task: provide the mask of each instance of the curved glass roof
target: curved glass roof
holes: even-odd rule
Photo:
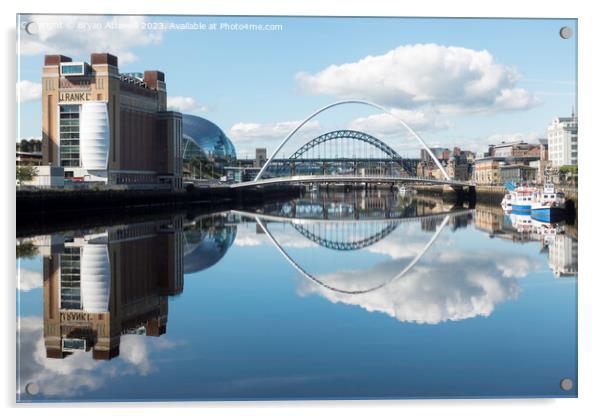
[[[184,236],[185,245],[184,250],[184,274],[190,274],[204,270],[216,264],[226,253],[236,238],[236,226],[218,226],[203,230],[198,228],[185,231]]]
[[[184,141],[183,145],[184,149],[183,158],[185,160],[204,155],[207,157],[215,159],[223,159],[227,160],[236,158],[236,151],[234,146],[230,140],[220,128],[212,122],[201,117],[187,114],[183,114],[183,133]]]

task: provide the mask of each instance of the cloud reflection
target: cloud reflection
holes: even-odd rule
[[[334,303],[342,303],[359,306],[368,311],[384,313],[402,322],[411,322],[423,324],[436,324],[448,321],[456,321],[481,316],[485,317],[491,315],[497,305],[517,297],[521,290],[516,278],[525,277],[529,271],[537,267],[539,263],[528,257],[522,257],[510,259],[499,258],[495,253],[469,253],[454,251],[456,252],[439,253],[435,256],[427,256],[402,278],[373,292],[355,295],[335,292],[303,280],[300,285],[299,292],[304,295],[316,293]],[[317,278],[329,285],[349,291],[377,285],[399,272],[405,265],[403,261],[396,259],[373,266],[368,269],[342,270],[329,274],[318,275]]]
[[[91,354],[81,353],[75,353],[60,360],[47,358],[44,342],[42,317],[21,317],[18,323],[17,338],[17,349],[19,353],[19,377],[17,389],[17,395],[26,397],[25,386],[29,383],[34,383],[40,388],[40,394],[47,396],[76,397],[88,392],[100,389],[106,386],[110,379],[131,374],[145,376],[155,371],[151,358],[153,351],[174,347],[175,343],[171,341],[136,335],[122,335],[120,347],[120,357],[112,361],[99,361],[92,358]]]

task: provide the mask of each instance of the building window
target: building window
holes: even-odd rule
[[[80,247],[65,247],[65,251],[61,256],[60,282],[61,302],[61,309],[82,309],[81,298],[81,285],[80,262]]]
[[[63,63],[65,64],[61,64],[61,74],[66,75],[85,75],[85,68],[83,63],[75,63],[71,64],[71,63],[67,64]]]
[[[60,150],[60,165],[64,167],[80,167],[80,144],[79,140],[80,136],[79,125],[79,121],[80,105],[61,105],[59,113],[60,115],[59,128]]]

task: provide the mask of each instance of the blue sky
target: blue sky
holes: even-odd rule
[[[269,154],[296,123],[321,106],[345,98],[367,99],[386,106],[416,129],[430,145],[459,146],[481,152],[487,144],[510,138],[524,138],[531,141],[544,136],[545,128],[555,116],[568,116],[576,102],[576,36],[564,41],[558,34],[560,27],[568,26],[577,31],[576,20],[344,18],[254,17],[99,17],[21,16],[24,23],[33,20],[39,23],[39,33],[32,36],[21,30],[20,59],[21,119],[19,137],[41,137],[41,110],[39,91],[43,54],[60,52],[78,60],[89,60],[89,53],[106,51],[119,55],[121,72],[157,69],[165,71],[171,107],[202,116],[218,124],[233,141],[240,156],[250,155],[255,147],[267,147]],[[298,141],[332,129],[354,127],[382,138],[404,155],[415,155],[419,149],[391,119],[365,107],[346,106],[323,115],[300,132]],[[143,30],[145,23],[217,23],[218,30]],[[282,30],[268,31],[218,29],[223,22],[282,25]],[[108,22],[122,24],[122,29],[77,29],[83,23],[104,25]],[[62,30],[45,26],[57,23],[63,24]],[[300,143],[292,141],[289,152]]]

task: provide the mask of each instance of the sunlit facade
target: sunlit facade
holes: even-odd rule
[[[181,187],[181,112],[167,111],[166,102],[167,96],[165,76],[161,71],[152,70],[141,73],[120,73],[116,56],[106,53],[92,53],[89,62],[73,62],[71,58],[61,55],[45,55],[42,79],[42,165],[62,168],[66,182],[92,182],[129,187]]]

